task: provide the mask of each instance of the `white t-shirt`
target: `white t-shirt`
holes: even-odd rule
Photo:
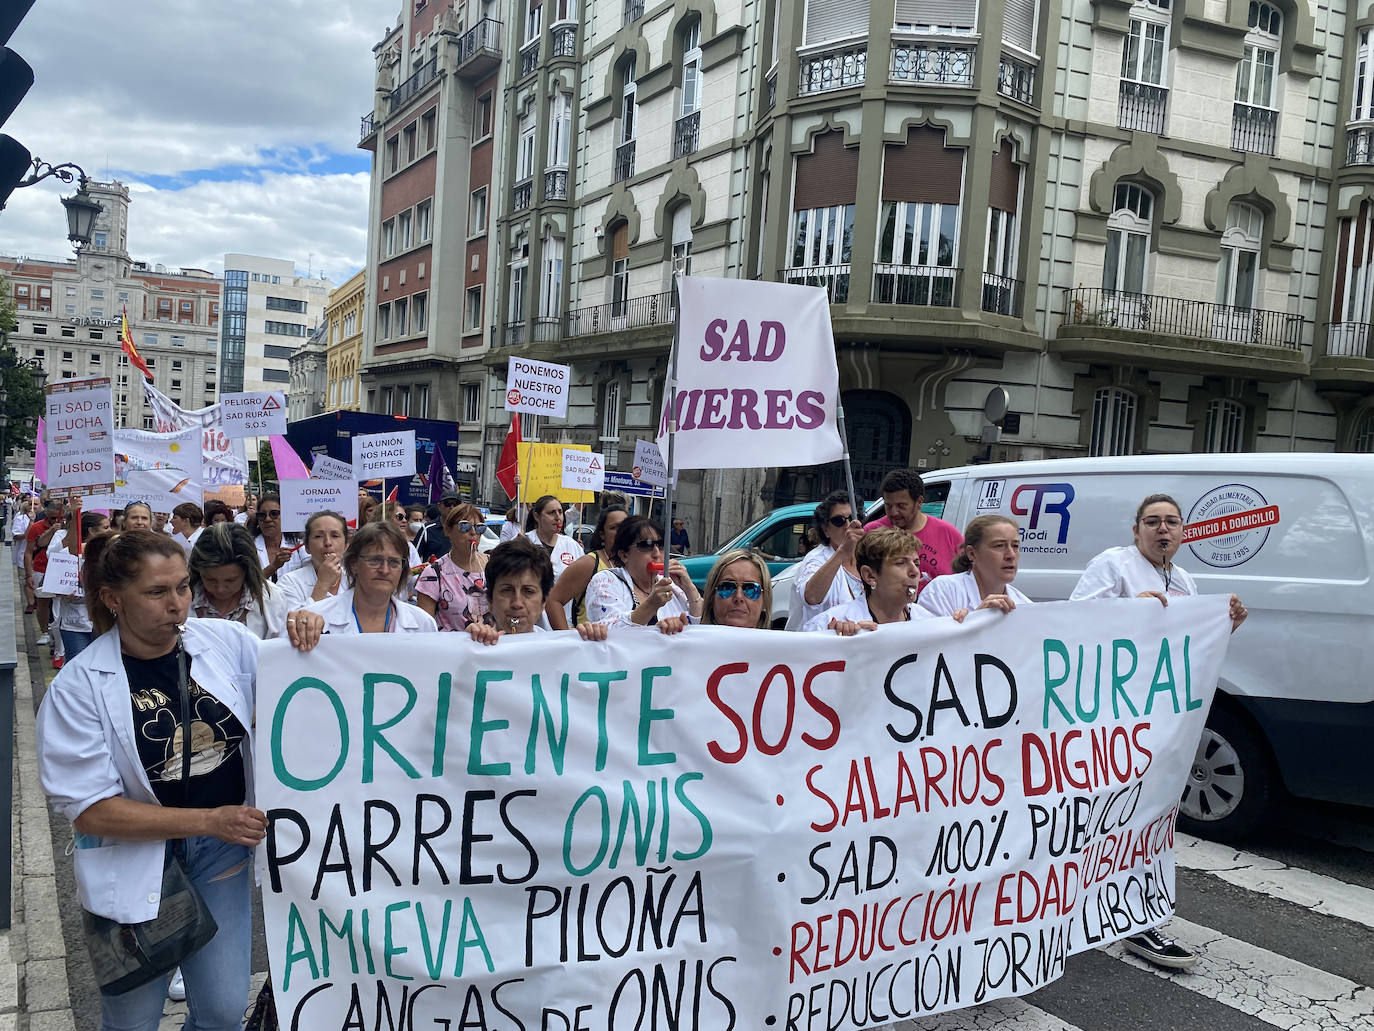
[[[55,617],[59,630],[75,631],[91,633],[94,629],[85,604],[84,591],[79,585],[76,592],[70,595],[54,596],[53,603],[56,610]],[[61,529],[56,531],[50,541],[49,551],[65,550],[65,530]],[[77,556],[78,568],[78,583],[84,563],[84,553]]]
[[[15,565],[22,570],[24,564],[25,536],[31,523],[30,517],[21,511],[15,515],[11,528],[13,560]]]
[[[804,625],[827,610],[864,597],[862,581],[842,567],[837,571],[825,596],[819,605],[810,605],[805,600],[805,586],[818,570],[835,554],[834,549],[828,545],[821,545],[804,556],[800,562],[793,584],[793,595],[800,613],[799,622]]]
[[[628,574],[622,568],[602,569],[591,578],[585,594],[585,605],[588,622],[602,622],[612,626],[634,626],[631,615],[636,605]],[[674,583],[672,587],[672,596],[657,610],[655,621],[671,617],[685,615],[693,622],[697,621],[690,616],[690,604],[684,592]]]
[[[1198,595],[1196,584],[1186,571],[1171,564],[1167,576],[1162,568],[1154,565],[1133,545],[1109,548],[1091,560],[1070,595],[1070,600],[1133,597],[1147,591],[1157,591],[1172,596]]]
[[[500,541],[504,542],[513,539],[521,533],[518,523],[506,520],[502,525],[499,537]]]
[[[550,556],[555,578],[561,575],[564,570],[584,554],[583,548],[567,535],[561,534],[556,536]],[[531,530],[525,535],[532,543],[540,547],[545,547],[538,537],[538,531]]]
[[[860,596],[852,601],[836,606],[817,615],[803,626],[803,631],[824,631],[828,629],[831,620],[848,621],[874,621],[866,596]],[[917,603],[913,602],[906,606],[910,620],[917,620],[936,618],[933,614],[919,607]]]
[[[971,571],[942,575],[932,580],[922,588],[918,601],[920,607],[937,616],[950,616],[958,609],[975,610],[983,601],[974,575]],[[998,593],[1004,593],[1018,606],[1032,604],[1032,600],[1010,584],[1006,584]]]

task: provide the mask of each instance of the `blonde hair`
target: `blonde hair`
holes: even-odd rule
[[[758,552],[752,549],[732,549],[719,557],[708,575],[705,585],[702,624],[715,624],[714,610],[715,591],[724,577],[724,569],[738,561],[750,561],[758,575],[758,580],[762,588],[761,605],[758,628],[768,628],[772,607],[772,588],[770,572],[766,562]]]
[[[919,539],[906,531],[895,528],[881,528],[866,533],[856,546],[855,555],[855,565],[861,569],[866,566],[876,574],[880,574],[885,563],[893,559],[914,553],[918,553],[922,545]],[[865,580],[865,594],[871,593],[871,587]]]

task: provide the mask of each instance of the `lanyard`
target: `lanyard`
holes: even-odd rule
[[[384,627],[383,632],[388,633],[391,620],[392,607],[389,602],[384,621]],[[351,604],[351,608],[359,634],[363,633],[355,604]]]

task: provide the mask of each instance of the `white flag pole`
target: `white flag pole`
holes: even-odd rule
[[[675,397],[678,358],[680,339],[680,297],[678,289],[678,274],[674,272],[672,283],[671,300],[673,307],[673,341],[670,354],[670,364],[668,380],[665,386],[665,403],[668,407],[668,448],[666,458],[667,480],[665,487],[664,522],[664,575],[666,575],[669,552],[671,547],[671,527],[673,518],[674,470],[674,447],[677,424]]]
[[[838,429],[842,445],[842,459],[846,482],[847,492],[850,498],[853,518],[863,522],[863,513],[859,506],[859,501],[855,493],[849,449],[843,404],[837,402],[837,419]]]

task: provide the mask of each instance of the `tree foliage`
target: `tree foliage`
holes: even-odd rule
[[[6,395],[4,411],[8,418],[5,434],[6,450],[33,450],[37,418],[44,412],[44,391],[35,386],[29,368],[18,365],[17,356],[10,342],[9,335],[17,329],[17,311],[10,282],[0,275],[0,370]],[[0,454],[0,465],[5,465],[5,456]]]

